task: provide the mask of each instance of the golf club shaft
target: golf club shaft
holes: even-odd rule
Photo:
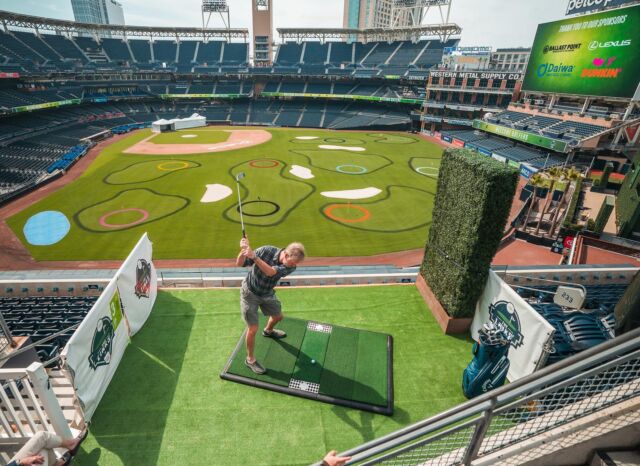
[[[236,180],[237,188],[237,192],[239,205],[239,209],[241,222],[242,232],[243,238],[246,238],[246,234],[243,219],[242,204],[240,194],[240,185],[238,180]]]

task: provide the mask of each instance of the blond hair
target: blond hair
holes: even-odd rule
[[[289,256],[293,259],[297,260],[299,262],[303,261],[305,257],[305,248],[303,244],[298,242],[293,242],[287,246],[285,250]]]

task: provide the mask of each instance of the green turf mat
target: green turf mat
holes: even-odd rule
[[[323,369],[323,365],[330,338],[330,334],[326,333],[307,330],[305,334],[292,377],[294,379],[315,383],[319,383]]]
[[[228,371],[234,374],[251,379],[259,379],[264,382],[284,386],[288,386],[290,378],[296,364],[300,347],[306,331],[306,321],[295,319],[286,319],[277,327],[288,333],[286,339],[280,340],[263,337],[260,330],[258,331],[254,353],[256,359],[270,369],[263,375],[254,374],[244,363],[246,356],[244,333],[239,341],[235,356]],[[266,324],[266,319],[261,315],[259,327],[261,330]]]
[[[224,379],[252,386],[317,400],[390,415],[393,411],[393,391],[391,337],[385,334],[323,324],[317,322],[287,318],[278,327],[287,332],[287,337],[280,340],[271,339],[265,344],[257,340],[255,355],[267,370],[266,374],[258,375],[249,370],[244,363],[246,352],[244,344],[245,332],[241,337],[235,349],[220,376]],[[261,327],[266,323],[262,317]]]
[[[334,327],[331,338],[332,344],[327,352],[324,365],[325,371],[323,372],[320,384],[320,393],[329,396],[335,396],[339,393],[350,398],[353,394],[354,378],[357,358],[345,358],[343,354],[357,354],[358,341],[360,333],[351,329],[342,327]]]

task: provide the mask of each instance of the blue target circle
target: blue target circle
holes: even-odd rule
[[[25,224],[23,228],[23,232],[27,241],[32,245],[39,246],[45,246],[55,244],[64,238],[70,230],[70,223],[67,217],[62,213],[58,211],[44,211],[30,217]]]
[[[345,165],[341,165],[336,167],[336,170],[341,173],[355,175],[363,174],[368,172],[367,168],[361,166],[355,165],[347,164]],[[356,169],[360,171],[354,171],[346,170],[347,167],[355,168]]]

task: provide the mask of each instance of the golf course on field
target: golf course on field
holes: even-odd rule
[[[253,244],[285,245],[292,241],[303,242],[312,256],[363,256],[421,248],[425,244],[431,219],[442,149],[409,133],[348,132],[230,127],[207,127],[160,134],[143,129],[105,148],[80,178],[10,218],[9,226],[36,260],[116,260],[124,258],[145,231],[154,243],[154,259],[232,258],[237,254],[241,223],[236,181],[238,177],[245,229]]]

